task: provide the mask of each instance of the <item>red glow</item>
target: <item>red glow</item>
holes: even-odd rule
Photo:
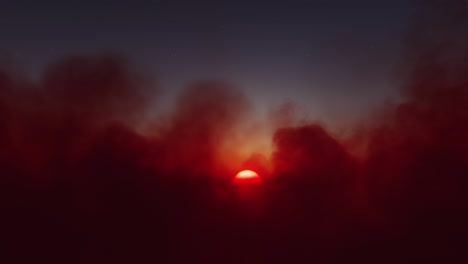
[[[255,172],[251,170],[242,170],[244,171],[240,171],[235,177],[233,181],[237,183],[260,183],[261,181],[261,179],[259,175]]]

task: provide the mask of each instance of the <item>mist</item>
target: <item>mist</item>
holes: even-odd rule
[[[280,107],[270,119],[254,120],[252,102],[238,88],[221,81],[195,81],[179,94],[172,111],[151,119],[148,112],[160,99],[157,81],[119,56],[111,55],[69,57],[51,63],[37,79],[32,79],[15,67],[5,64],[0,73],[0,228],[4,244],[0,259],[6,263],[27,263],[40,260],[46,263],[185,263],[190,261],[208,263],[353,263],[451,263],[462,262],[467,239],[468,203],[468,74],[466,37],[467,11],[463,1],[452,7],[442,9],[434,2],[415,16],[401,70],[405,84],[401,89],[401,101],[389,104],[355,127],[350,127],[354,137],[341,137],[329,131],[322,123],[302,119],[294,113],[292,105]],[[262,178],[262,184],[243,186],[232,182],[234,175],[242,169],[254,169]],[[255,142],[266,137],[272,145],[266,148]],[[437,29],[430,23],[435,16],[438,20]],[[143,131],[142,124],[149,124]]]

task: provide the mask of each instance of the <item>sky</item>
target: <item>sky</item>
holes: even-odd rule
[[[0,232],[2,245],[0,263],[324,263],[467,263],[468,219],[468,0],[423,0],[413,7],[409,1],[117,1],[0,1]],[[259,178],[241,179],[235,175],[244,170],[253,170]],[[343,125],[350,133],[337,133]]]
[[[303,0],[281,1],[197,1],[162,0],[116,1],[105,0],[86,1],[42,1],[20,0],[1,2],[0,17],[0,53],[13,59],[33,76],[37,76],[49,62],[71,55],[84,55],[116,52],[152,74],[163,92],[155,108],[172,109],[174,99],[187,85],[196,80],[223,80],[243,90],[259,116],[267,114],[285,102],[293,102],[308,118],[338,127],[344,126],[366,117],[368,111],[376,107],[385,99],[397,96],[400,83],[398,69],[404,44],[403,34],[408,25],[413,9],[411,1],[309,1]]]

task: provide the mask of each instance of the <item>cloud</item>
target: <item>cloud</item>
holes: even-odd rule
[[[386,108],[386,115],[363,130],[364,154],[357,156],[348,143],[315,123],[294,123],[294,113],[286,106],[284,115],[272,120],[275,130],[272,137],[273,151],[271,157],[255,152],[240,163],[226,151],[230,138],[241,123],[249,118],[249,102],[238,90],[222,82],[195,82],[179,95],[174,111],[156,130],[145,135],[134,128],[145,115],[154,83],[119,57],[73,57],[51,64],[38,81],[29,80],[6,66],[0,73],[0,227],[4,242],[4,263],[27,263],[39,260],[49,263],[135,263],[158,262],[183,263],[191,261],[210,263],[264,262],[268,263],[301,262],[335,263],[359,261],[366,263],[427,262],[454,262],[463,254],[466,236],[468,169],[468,97],[467,64],[451,58],[438,44],[414,41],[408,50],[426,50],[408,57],[408,81],[403,91],[404,102]],[[263,178],[263,183],[248,190],[256,194],[247,199],[239,193],[246,190],[232,184],[228,160],[256,170]],[[454,28],[461,23],[461,19],[447,25]]]

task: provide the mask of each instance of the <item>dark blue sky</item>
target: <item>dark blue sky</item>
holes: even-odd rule
[[[371,108],[377,105],[386,97],[395,95],[398,88],[397,68],[404,45],[402,35],[406,29],[413,10],[410,1],[298,1],[214,1],[142,0],[49,1],[16,0],[12,1],[0,1],[0,52],[14,57],[35,75],[50,61],[72,54],[85,54],[105,52],[116,52],[124,55],[137,64],[145,67],[157,77],[164,91],[163,105],[169,106],[174,95],[193,80],[206,79],[223,79],[236,85],[245,91],[258,110],[263,111],[286,100],[293,100],[314,119],[321,119],[327,123],[343,123],[361,116]]]

